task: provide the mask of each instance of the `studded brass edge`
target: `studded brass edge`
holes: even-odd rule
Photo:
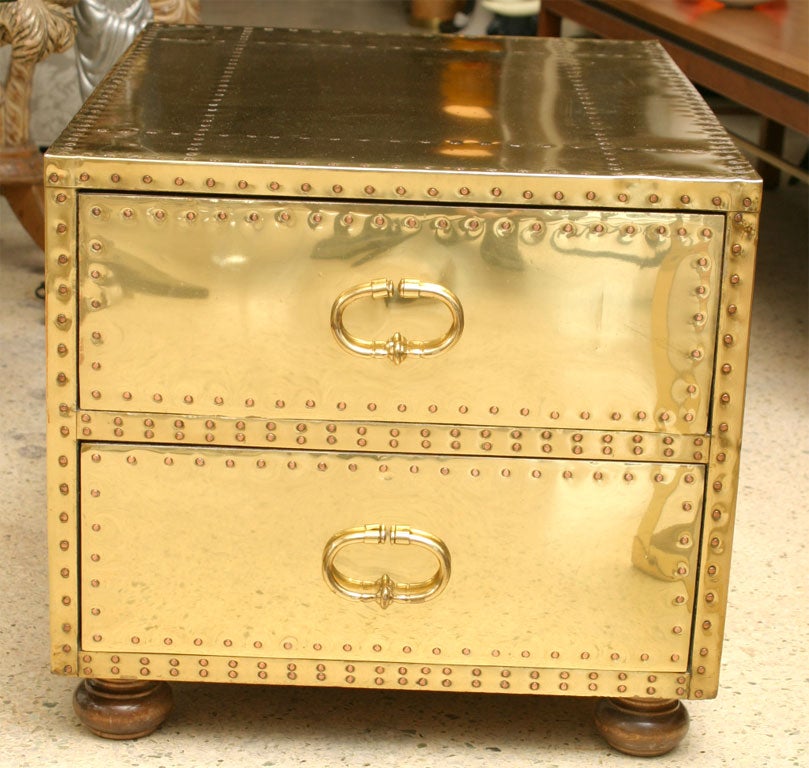
[[[307,167],[265,164],[233,164],[196,160],[192,163],[181,159],[137,160],[61,156],[54,153],[46,155],[46,184],[59,188],[73,188],[81,190],[222,195],[282,196],[286,198],[419,202],[437,202],[454,205],[465,204],[604,208],[634,210],[687,210],[696,212],[759,211],[761,186],[750,181],[740,180],[646,177],[571,176],[536,174],[469,173],[462,170],[416,170],[361,167]]]
[[[81,410],[78,414],[79,440],[168,445],[250,447],[323,451],[380,452],[388,454],[464,455],[595,460],[706,463],[710,454],[710,438],[706,436],[684,436],[642,432],[499,427],[419,423],[309,420],[191,416],[187,415]]]
[[[148,679],[190,682],[228,682],[244,684],[326,686],[486,692],[594,696],[682,698],[687,695],[689,674],[665,672],[620,672],[612,670],[569,669],[534,667],[453,665],[412,663],[400,660],[277,659],[268,657],[212,656],[122,653],[83,653],[80,659],[80,676],[108,679]]]
[[[711,698],[717,694],[728,594],[731,553],[738,485],[743,414],[756,249],[758,234],[758,215],[738,212],[728,218],[726,234],[711,420],[713,433],[707,479],[703,531],[695,608],[691,666],[693,674],[689,698]]]
[[[76,266],[77,193],[72,189],[48,189],[45,193],[46,216],[45,259],[46,265],[47,435],[47,517],[49,558],[51,665],[54,672],[69,675],[78,673],[78,472],[75,411],[77,403],[76,372],[77,368]]]

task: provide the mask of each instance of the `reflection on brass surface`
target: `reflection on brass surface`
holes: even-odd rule
[[[499,662],[518,666],[552,661],[575,668],[686,670],[704,473],[702,466],[499,458],[368,454],[91,444],[82,449],[82,647],[92,652],[136,649],[145,653],[161,653],[168,638],[175,653],[196,653],[201,646],[242,655],[306,656],[318,648],[326,659],[374,659],[376,644],[390,657],[408,645],[411,660],[429,663],[438,654],[445,663],[487,663],[496,649]],[[452,552],[452,579],[439,581],[444,590],[432,600],[411,603],[406,610],[387,610],[336,595],[323,575],[323,548],[336,531],[350,530],[371,517],[384,527],[403,525],[432,534],[432,547],[353,546],[343,549],[335,561],[343,572],[364,580],[366,574],[387,574],[392,582],[406,584],[419,574],[435,572],[437,560]],[[634,537],[668,530],[666,547],[678,553],[667,572],[651,574],[632,563]]]
[[[713,178],[755,183],[754,173],[698,95],[657,43],[560,39],[399,37],[354,32],[194,26],[150,27],[121,65],[121,73],[130,75],[125,89],[112,85],[85,106],[78,119],[92,129],[65,135],[51,150],[55,158],[148,159],[154,180],[162,177],[161,167],[193,161],[208,166],[207,175],[216,177],[220,165],[237,164],[248,177],[252,166],[298,166],[317,178],[319,169],[408,172],[420,199],[430,199],[427,189],[452,182],[452,192],[487,174],[486,194],[511,176],[529,189],[537,176],[564,186],[566,176],[588,176],[591,190],[605,178],[635,178],[635,184],[664,185],[674,180],[689,189]],[[395,98],[380,98],[378,82]],[[358,189],[375,183],[364,173]],[[176,173],[163,181],[170,190]]]
[[[392,281],[383,278],[356,286],[341,293],[334,302],[331,313],[331,325],[337,341],[349,351],[360,356],[377,357],[386,357],[396,364],[400,364],[407,356],[426,357],[438,354],[452,347],[459,339],[463,329],[463,310],[458,298],[450,291],[441,285],[403,278],[395,288]],[[397,331],[387,341],[369,341],[355,336],[345,329],[343,322],[343,314],[348,306],[355,301],[365,298],[378,299],[392,299],[397,297],[405,300],[423,298],[438,300],[450,310],[452,321],[449,329],[441,336],[426,342],[409,340]]]
[[[346,529],[329,538],[323,553],[323,574],[328,583],[336,592],[349,598],[361,601],[375,600],[384,610],[393,602],[410,603],[423,602],[437,596],[445,588],[451,572],[451,556],[444,543],[430,533],[401,525],[388,526],[373,524]],[[336,565],[335,560],[341,550],[357,544],[370,544],[379,545],[388,542],[394,545],[414,545],[425,548],[433,555],[439,566],[430,578],[416,582],[401,582],[393,580],[387,572],[373,581],[358,579],[347,575]]]
[[[80,401],[83,408],[243,417],[246,402],[257,416],[445,423],[700,434],[706,431],[716,323],[723,220],[714,214],[389,205],[288,200],[233,199],[82,194],[80,201]],[[347,306],[341,321],[359,339],[389,339],[403,328],[412,339],[431,339],[447,324],[447,305],[456,315],[444,343],[455,343],[449,354],[420,357],[398,366],[350,354],[333,340],[334,298],[382,275],[397,282],[402,277],[443,286],[444,300],[355,301]],[[463,297],[463,334],[459,307],[449,296]]]
[[[52,666],[60,674],[88,677],[705,699],[717,693],[736,501],[760,184],[693,90],[656,44],[588,41],[409,39],[386,35],[150,26],[46,157],[48,409],[48,485]],[[440,286],[464,308],[451,351],[390,366],[388,356],[358,356],[335,342],[334,298],[380,278]],[[349,300],[336,326],[361,340],[436,340],[461,314],[436,296],[407,300]],[[324,565],[324,548],[353,529],[371,524],[380,532],[420,531],[430,546],[344,546]],[[416,584],[415,593],[440,586],[433,599],[380,609]],[[333,583],[367,594],[371,599],[347,599]],[[386,88],[364,87],[369,71]]]

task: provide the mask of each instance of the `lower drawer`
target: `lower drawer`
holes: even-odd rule
[[[704,477],[704,467],[693,465],[342,453],[95,444],[84,444],[81,457],[81,646],[86,652],[195,654],[360,660],[407,658],[413,662],[562,666],[566,668],[681,671],[687,669]]]

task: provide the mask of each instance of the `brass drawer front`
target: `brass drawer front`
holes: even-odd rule
[[[715,343],[723,216],[686,213],[431,207],[381,204],[81,194],[79,208],[79,394],[82,409],[230,416],[375,420],[579,428],[698,434],[706,432]],[[362,348],[381,351],[366,355],[351,349],[345,334]],[[362,286],[392,286],[385,296]]]
[[[407,659],[414,663],[487,664],[593,669],[681,671],[687,670],[705,468],[697,465],[371,454],[87,444],[81,450],[81,647],[89,653],[158,653],[360,660]],[[371,593],[387,576],[393,599],[364,599],[330,583],[329,568]],[[365,527],[383,536],[346,536]],[[408,590],[416,599],[394,599]]]

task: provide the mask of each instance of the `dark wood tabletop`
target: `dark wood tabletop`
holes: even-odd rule
[[[809,0],[766,0],[756,4],[742,0],[562,0],[543,0],[540,12],[538,34],[555,36],[560,34],[562,19],[568,18],[601,37],[617,39],[658,39],[689,79],[763,116],[759,147],[760,155],[769,161],[759,168],[770,186],[778,180],[771,162],[778,166],[785,126],[809,136]],[[794,174],[806,179],[805,171]]]
[[[769,117],[808,134],[806,99],[809,89],[809,0],[774,0],[749,7],[735,7],[713,0],[553,0],[543,0],[540,23],[540,34],[557,34],[561,18],[568,17],[601,36],[620,38],[658,37],[691,79],[712,88]],[[783,91],[791,100],[804,102],[802,109],[777,108],[774,115],[760,109],[762,94],[755,91],[744,94],[750,83],[760,83],[767,88]],[[741,78],[729,78],[722,68],[731,70]],[[723,87],[723,80],[734,79]]]

